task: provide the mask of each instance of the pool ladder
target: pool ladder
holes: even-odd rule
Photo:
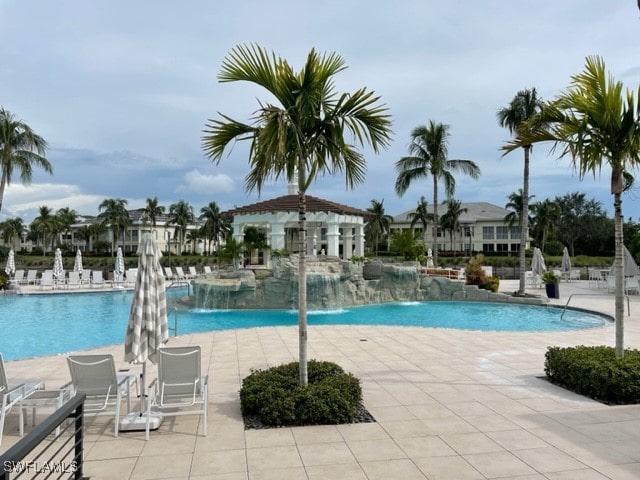
[[[169,326],[168,328],[169,332],[173,332],[173,336],[176,337],[178,334],[178,307],[174,306],[170,308],[173,312],[173,319],[174,319],[173,323],[173,327]]]
[[[564,314],[571,300],[574,296],[609,296],[609,294],[603,294],[605,293],[600,294],[586,293],[574,293],[569,296],[566,303],[563,308],[560,318],[563,319]],[[627,311],[628,311],[627,315],[630,316],[630,302],[629,295],[624,294],[625,299],[626,297],[627,305]]]

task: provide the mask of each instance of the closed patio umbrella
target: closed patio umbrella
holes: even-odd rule
[[[10,278],[14,273],[15,275],[15,258],[13,249],[10,249],[9,253],[8,254],[7,260],[5,268],[5,272]]]
[[[117,282],[123,282],[123,277],[125,270],[123,255],[121,247],[118,247],[117,252],[114,269],[114,280]]]
[[[65,271],[64,271],[62,255],[60,248],[57,248],[55,252],[53,268],[53,277],[56,283],[60,283],[64,282]]]
[[[162,254],[150,233],[145,233],[142,238],[137,252],[138,256],[138,269],[125,339],[125,362],[142,364],[141,395],[145,398],[144,394],[147,359],[155,364],[157,360],[158,350],[169,340],[166,306],[165,280],[160,263]],[[144,429],[145,421],[141,413],[134,414],[132,418],[125,418],[121,424],[121,428],[133,430]],[[161,416],[156,422],[155,429],[160,424]],[[138,419],[136,424],[136,414]]]
[[[533,253],[531,264],[531,268],[533,275],[541,275],[546,269],[545,262],[541,250],[537,247],[535,247]]]
[[[570,258],[568,250],[569,249],[565,246],[563,250],[563,255],[561,265],[561,270],[564,272],[570,272],[572,267]]]
[[[83,269],[82,258],[82,254],[80,249],[78,249],[75,258],[73,270],[75,272],[79,272],[77,273],[82,274]]]

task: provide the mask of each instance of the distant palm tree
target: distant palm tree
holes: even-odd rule
[[[151,222],[153,228],[156,228],[157,224],[157,218],[165,213],[165,207],[160,205],[157,196],[152,198],[150,197],[146,199],[146,205],[144,209],[144,218]]]
[[[12,248],[15,246],[13,241],[16,236],[19,240],[25,230],[25,226],[23,220],[19,217],[14,218],[8,219],[0,224],[0,230],[2,234],[5,244],[9,244]]]
[[[498,122],[503,127],[508,128],[509,132],[517,138],[522,138],[521,135],[525,134],[526,122],[540,112],[542,105],[542,101],[537,95],[536,88],[519,91],[507,107],[499,109],[497,113]],[[529,214],[528,210],[529,192],[529,171],[530,153],[532,149],[532,144],[526,142],[521,145],[524,152],[524,173],[523,178],[521,218],[518,223],[521,227],[519,258],[520,262],[519,283],[518,295],[525,295],[525,272],[526,268],[525,257],[526,243],[529,235],[528,228],[528,224]],[[506,151],[505,155],[510,152]]]
[[[222,120],[211,120],[206,128],[203,143],[205,154],[218,163],[229,144],[241,139],[250,140],[250,171],[245,182],[246,189],[260,192],[264,184],[271,179],[297,180],[298,194],[298,236],[299,242],[298,287],[299,379],[301,385],[307,385],[307,351],[306,218],[306,192],[318,175],[344,173],[347,187],[351,187],[364,181],[366,160],[356,146],[369,145],[375,153],[389,144],[391,133],[391,124],[387,109],[378,103],[379,97],[363,88],[349,94],[336,94],[333,81],[334,76],[346,68],[343,58],[334,53],[320,55],[313,49],[309,52],[304,67],[296,73],[287,61],[255,45],[235,47],[225,60],[218,78],[222,82],[244,81],[263,87],[273,99],[260,104],[252,119],[252,124],[242,123],[222,114]]]
[[[531,205],[531,210],[533,214],[532,229],[534,233],[534,237],[540,246],[541,249],[544,253],[548,234],[555,230],[556,226],[560,220],[561,209],[556,203],[546,198],[544,201],[535,203]]]
[[[452,198],[445,201],[441,204],[446,206],[447,210],[440,219],[440,224],[444,232],[445,231],[449,231],[450,239],[451,250],[455,252],[454,243],[456,233],[460,228],[460,224],[459,220],[463,213],[467,213],[468,209],[462,207],[462,202]]]
[[[105,199],[99,206],[99,212],[105,211],[101,215],[103,224],[110,227],[112,231],[112,244],[111,253],[114,257],[116,248],[116,240],[121,232],[123,236],[123,249],[125,241],[124,238],[126,230],[130,223],[130,218],[129,213],[126,208],[127,200],[123,199]]]
[[[52,240],[57,230],[56,219],[51,208],[47,206],[40,206],[38,216],[34,218],[31,224],[31,227],[36,234],[38,239],[42,239],[43,251],[43,257],[46,253],[47,240],[49,236]],[[52,248],[53,246],[53,239],[52,241]]]
[[[443,180],[447,197],[451,197],[455,191],[455,179],[452,172],[461,172],[476,180],[480,175],[480,169],[472,160],[448,159],[448,153],[449,125],[429,121],[428,125],[416,127],[411,134],[411,143],[409,147],[410,156],[404,157],[396,162],[395,167],[398,174],[395,185],[395,190],[401,197],[414,181],[431,176],[433,181],[433,215],[434,227],[432,235],[433,264],[438,265],[437,232],[439,223],[438,212],[438,182]]]
[[[506,209],[511,211],[503,218],[510,228],[516,225],[521,225],[521,221],[523,214],[525,201],[524,200],[523,189],[518,189],[518,192],[513,192],[507,197],[509,201],[505,206]],[[527,215],[528,222],[531,222],[531,217]],[[536,196],[530,195],[528,200],[530,200]]]
[[[427,244],[428,226],[428,222],[433,222],[433,214],[428,211],[428,203],[424,196],[421,196],[417,204],[415,211],[407,214],[407,219],[411,221],[411,228],[413,229],[418,222],[422,225],[423,241],[425,245]]]
[[[201,213],[200,218],[205,221],[204,226],[205,235],[209,242],[209,247],[206,254],[211,255],[210,247],[213,242],[214,248],[217,252],[219,240],[223,235],[224,222],[222,221],[221,214],[219,207],[215,201],[211,201],[207,206],[201,208],[200,213]]]
[[[63,207],[56,212],[56,217],[59,223],[61,231],[66,235],[70,234],[72,225],[77,222],[78,215],[77,211],[68,207]]]
[[[187,232],[187,225],[195,223],[195,217],[193,207],[187,202],[183,200],[179,200],[179,201],[169,206],[169,223],[176,226],[174,236],[178,236],[179,240],[179,249],[178,254],[181,254],[183,248],[185,236]]]
[[[89,252],[91,247],[92,231],[90,225],[83,225],[76,229],[75,233],[75,237],[80,240],[84,241],[85,245],[85,252]]]
[[[372,214],[372,215],[365,225],[364,230],[366,238],[375,246],[375,254],[378,255],[379,243],[386,238],[387,238],[390,232],[390,226],[393,222],[393,218],[385,213],[384,203],[384,199],[380,201],[373,199],[371,202],[371,206],[366,210]]]
[[[34,166],[38,166],[48,173],[52,173],[52,166],[44,156],[47,146],[46,141],[38,135],[25,123],[3,108],[0,108],[0,210],[1,212],[5,188],[10,185],[15,171],[19,171],[22,184],[30,184]]]

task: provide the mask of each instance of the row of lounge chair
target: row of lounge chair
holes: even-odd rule
[[[12,383],[8,382],[1,353],[0,356],[0,392],[2,409],[0,419],[0,444],[2,439],[6,416],[14,409],[18,409],[19,419],[19,434],[23,436],[25,412],[29,408],[33,409],[34,425],[36,408],[50,406],[60,407],[65,400],[76,394],[85,394],[84,415],[89,416],[108,415],[114,418],[114,436],[118,437],[123,399],[126,400],[126,414],[131,412],[131,389],[135,387],[136,395],[140,395],[137,376],[133,374],[123,374],[117,373],[113,356],[109,354],[79,355],[68,355],[67,361],[72,381],[55,390],[47,391],[42,381],[29,382],[19,381]],[[150,420],[152,415],[172,416],[196,414],[203,414],[203,435],[207,435],[208,395],[208,375],[201,372],[201,350],[199,346],[187,346],[185,347],[164,347],[159,350],[158,377],[150,383],[148,395],[141,399],[141,414],[146,416],[145,439],[149,440]]]
[[[203,271],[200,273],[197,272],[196,267],[192,266],[186,267],[187,271],[184,270],[183,267],[178,266],[173,268],[171,267],[164,267],[165,279],[173,281],[181,281],[190,280],[200,276],[212,273],[211,267],[207,266],[203,266]]]

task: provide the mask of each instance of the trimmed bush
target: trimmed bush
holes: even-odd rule
[[[276,426],[348,423],[354,421],[362,400],[362,392],[359,380],[334,363],[312,360],[308,361],[308,386],[298,385],[298,361],[264,370],[256,370],[244,379],[240,392],[241,408],[244,415],[257,415],[265,425]]]
[[[627,349],[622,359],[616,359],[614,348],[603,346],[588,347],[584,345],[570,348],[549,347],[545,356],[545,373],[551,382],[572,391],[606,403],[624,404],[640,403],[640,351]]]

